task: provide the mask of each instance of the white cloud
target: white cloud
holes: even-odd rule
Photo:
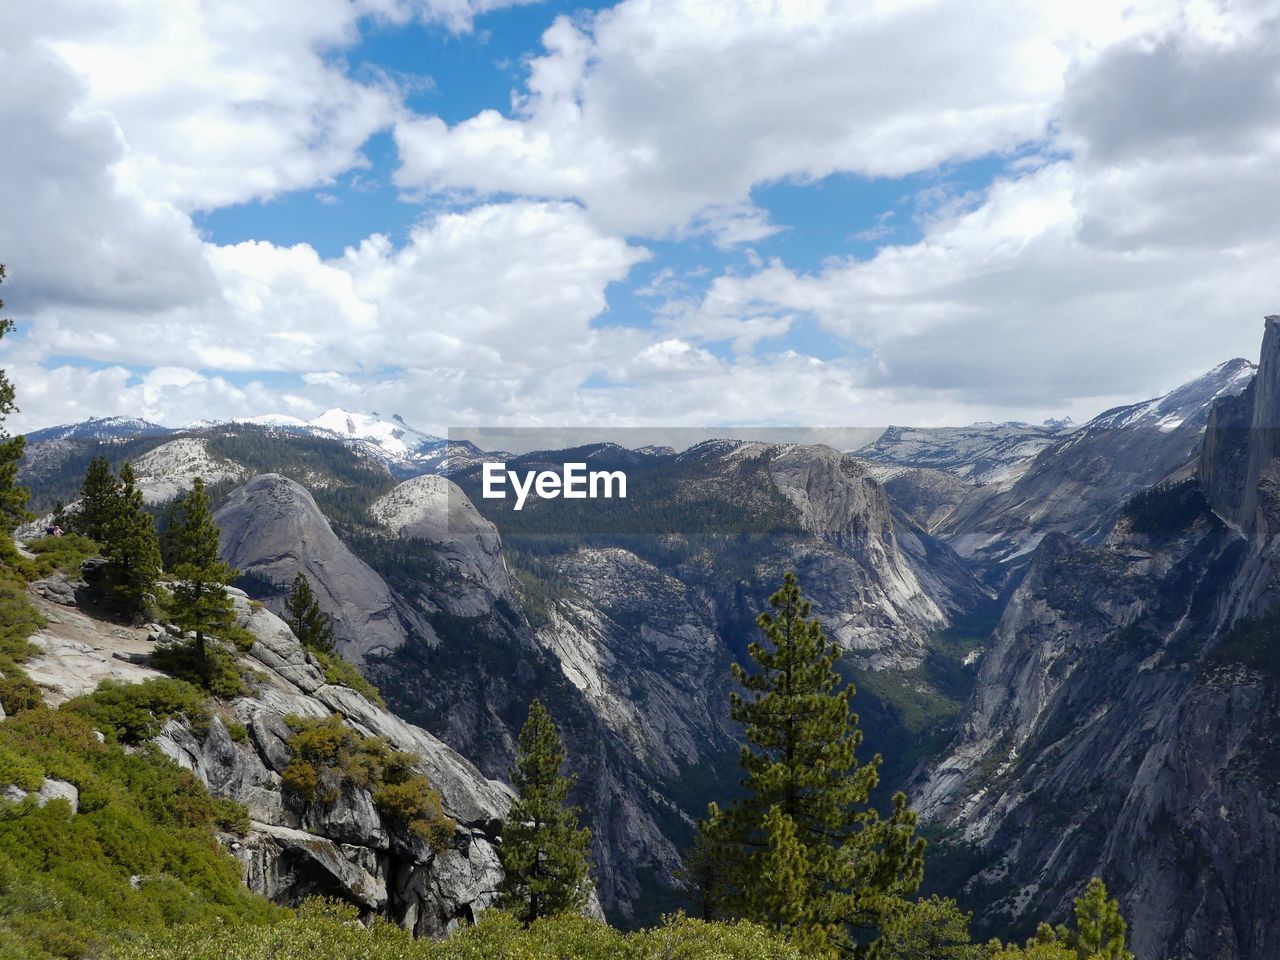
[[[1000,179],[976,202],[935,212],[918,243],[883,248],[870,260],[841,259],[815,274],[800,274],[775,261],[748,276],[720,276],[689,316],[689,330],[715,330],[741,318],[781,318],[802,312],[870,355],[859,366],[860,380],[906,398],[921,391],[944,391],[951,410],[991,405],[1089,414],[1121,391],[1128,397],[1165,390],[1231,356],[1255,356],[1263,316],[1279,304],[1280,136],[1275,125],[1280,96],[1280,20],[1253,17],[1203,23],[1190,18],[1175,31],[1122,44],[1073,73],[1058,137],[1075,155]]]
[[[84,112],[99,112],[117,126],[128,146],[115,170],[124,185],[183,210],[207,210],[330,182],[341,173],[367,165],[360,149],[372,133],[389,127],[399,111],[399,93],[388,78],[353,79],[341,53],[357,41],[362,16],[402,23],[412,18],[439,21],[456,31],[470,31],[475,14],[526,0],[310,0],[304,5],[253,0],[163,0],[16,0],[0,18],[4,45],[24,37],[64,62],[85,84]]]
[[[528,81],[509,118],[491,109],[451,127],[436,117],[403,118],[395,128],[404,164],[397,177],[407,187],[578,198],[611,230],[657,236],[700,227],[727,243],[758,239],[769,230],[766,214],[749,206],[752,187],[783,178],[816,179],[838,171],[874,176],[899,176],[950,161],[1003,151],[1046,136],[1069,68],[1104,44],[1177,15],[1170,4],[1051,3],[957,0],[857,4],[834,0],[689,4],[678,0],[627,0],[578,22],[560,17],[544,36],[545,54],[531,61]]]
[[[441,396],[482,409],[486,389],[510,398],[544,378],[570,392],[597,335],[590,322],[607,307],[603,291],[648,254],[598,230],[575,204],[515,201],[441,215],[418,224],[403,249],[376,235],[336,260],[325,261],[307,243],[285,248],[258,240],[223,246],[201,241],[186,210],[314,184],[359,162],[359,146],[370,129],[387,121],[391,93],[354,83],[325,51],[349,42],[358,7],[328,0],[309,6],[306,17],[277,6],[55,2],[0,10],[1,127],[7,143],[0,157],[0,256],[10,269],[4,295],[24,334],[2,346],[22,393],[22,427],[127,409],[174,423],[206,415],[244,415],[283,405],[310,404],[339,381],[303,385],[298,395],[274,386],[240,387],[220,373],[330,373],[349,382],[378,383],[378,371],[405,366],[458,390]],[[379,7],[378,15],[436,17],[461,30],[470,22],[461,14],[492,8],[496,3],[411,3]],[[95,361],[94,366],[59,366],[60,355]],[[129,370],[153,367],[140,381]]]
[[[923,423],[1068,413],[1080,418],[1111,402],[1169,387],[1231,355],[1255,353],[1260,316],[1280,303],[1279,54],[1276,2],[1097,3],[819,2],[713,4],[639,0],[552,26],[511,118],[491,111],[459,124],[404,116],[394,88],[349,77],[339,57],[362,13],[400,22],[419,16],[465,31],[488,0],[317,0],[303,17],[281,5],[25,0],[0,9],[0,122],[0,258],[12,268],[5,295],[27,336],[3,348],[24,409],[18,428],[124,411],[170,423],[278,411],[309,416],[332,404],[399,412],[418,424]],[[871,260],[831,260],[814,274],[747,256],[748,273],[723,275],[693,299],[685,272],[661,270],[640,294],[660,300],[652,329],[601,325],[608,290],[648,254],[622,236],[709,234],[723,245],[759,242],[780,227],[750,201],[753,186],[844,171],[887,177],[1038,140],[1045,149],[987,190],[925,202],[920,243],[882,247]],[[192,227],[189,211],[324,183],[359,166],[365,136],[397,119],[404,187],[503,195],[496,201],[424,219],[400,246],[380,234],[327,261],[308,245],[206,244]],[[809,316],[852,358],[819,362],[785,337]],[[107,366],[61,365],[62,354]]]
[[[606,309],[605,287],[626,277],[632,265],[648,257],[644,251],[601,233],[575,204],[522,202],[481,206],[462,213],[447,213],[414,229],[405,248],[394,251],[386,237],[373,236],[341,258],[341,267],[353,277],[359,295],[380,305],[382,325],[387,331],[382,362],[419,366],[437,365],[461,369],[496,362],[513,371],[557,366],[572,356],[588,356],[596,339],[588,323]]]

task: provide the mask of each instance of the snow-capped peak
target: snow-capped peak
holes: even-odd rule
[[[389,421],[375,412],[368,414],[349,411],[334,407],[308,423],[309,426],[337,434],[347,439],[368,441],[375,444],[390,455],[403,457],[418,452],[424,444],[437,444],[441,439],[411,427],[397,414]]]

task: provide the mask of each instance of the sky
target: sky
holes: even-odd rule
[[[395,414],[436,433],[458,426],[860,426],[1089,417],[1110,406],[1160,394],[1233,356],[1256,357],[1264,315],[1280,310],[1280,0],[1072,0],[682,0],[628,0],[590,5],[543,0],[5,0],[0,14],[0,250],[10,276],[0,292],[18,329],[0,343],[0,361],[18,390],[17,432],[109,414],[138,416],[167,425],[275,413],[310,418],[331,407]]]

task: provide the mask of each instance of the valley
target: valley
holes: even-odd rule
[[[1280,843],[1276,783],[1265,761],[1274,747],[1275,683],[1255,649],[1274,602],[1271,432],[1280,385],[1280,326],[1269,320],[1260,366],[1233,360],[1161,398],[1107,412],[1082,425],[979,424],[966,429],[890,429],[861,450],[734,440],[630,450],[611,444],[526,454],[488,453],[414,431],[402,420],[330,413],[310,424],[271,417],[173,430],[133,421],[99,420],[31,435],[22,477],[41,512],[70,501],[91,457],[134,462],[145,499],[164,528],[166,503],[201,476],[211,485],[224,560],[239,570],[245,596],[280,614],[290,581],[303,572],[333,620],[338,652],[379,687],[390,711],[473,764],[483,784],[507,779],[528,701],[541,697],[561,724],[592,839],[599,903],[614,923],[635,927],[688,902],[678,888],[683,856],[708,800],[734,791],[737,731],[729,717],[730,664],[743,661],[757,614],[786,571],[794,571],[842,655],[840,671],[855,683],[867,754],[885,755],[878,798],[905,786],[934,843],[930,853],[982,933],[1027,935],[1030,917],[1062,918],[1089,875],[1104,875],[1130,916],[1139,956],[1256,956],[1280,942],[1280,926],[1254,907],[1280,879],[1227,864],[1229,850]],[[628,497],[584,503],[531,493],[521,509],[480,495],[489,456],[524,474],[574,461],[628,474]],[[1204,877],[1177,866],[1192,860],[1215,870],[1211,897]]]

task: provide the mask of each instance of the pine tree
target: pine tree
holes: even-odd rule
[[[1109,897],[1106,886],[1100,878],[1093,876],[1081,897],[1075,899],[1075,910],[1077,923],[1076,946],[1081,957],[1096,957],[1102,960],[1132,960],[1133,956],[1126,947],[1127,924],[1121,914],[1118,901]]]
[[[333,619],[321,609],[306,575],[300,572],[295,577],[285,608],[285,620],[304,647],[330,654],[334,648]]]
[[[953,900],[933,896],[928,898],[904,904],[896,911],[887,925],[884,941],[886,955],[897,960],[978,960],[986,954],[983,948],[971,943],[969,931],[970,916],[958,908]]]
[[[763,829],[766,845],[759,859],[759,880],[749,888],[749,912],[755,920],[778,929],[793,931],[800,937],[811,938],[814,946],[820,948],[826,937],[823,931],[813,929],[810,898],[809,864],[804,846],[799,842],[795,821],[774,804],[764,818]]]
[[[172,572],[176,580],[174,590],[174,622],[185,631],[193,632],[197,672],[207,682],[211,679],[213,666],[208,644],[208,635],[224,632],[234,625],[232,602],[223,589],[235,578],[235,572],[218,558],[219,535],[202,478],[196,477],[191,492],[183,499],[180,518],[174,534],[175,565]]]
[[[0,532],[11,533],[16,526],[31,516],[27,511],[28,492],[17,483],[18,469],[24,453],[25,437],[10,437],[4,429],[4,421],[7,416],[18,411],[15,401],[15,391],[4,370],[0,369]],[[0,340],[13,329],[12,320],[0,319]],[[5,268],[0,264],[0,284],[5,280]],[[5,305],[0,299],[0,310]]]
[[[725,848],[719,806],[713,802],[709,804],[707,820],[698,823],[693,844],[684,854],[682,867],[677,871],[677,878],[685,889],[695,895],[699,915],[705,922],[721,918],[725,884],[727,879],[726,868],[729,853]]]
[[[582,908],[589,893],[589,858],[590,830],[579,826],[579,809],[565,803],[574,778],[560,775],[566,754],[550,714],[540,701],[534,699],[519,737],[512,783],[518,794],[511,807],[498,856],[506,873],[499,890],[500,904],[527,925],[542,917]]]
[[[1126,947],[1127,924],[1121,915],[1118,902],[1110,897],[1102,880],[1094,876],[1090,881],[1082,895],[1074,901],[1076,925],[1073,929],[1061,923],[1055,927],[1043,922],[1038,925],[1035,935],[1027,940],[1024,947],[1003,944],[996,939],[986,945],[986,957],[990,960],[1133,960],[1133,955]]]
[[[161,571],[159,547],[153,520],[146,510],[131,467],[127,462],[120,471],[120,488],[106,527],[103,548],[110,601],[114,609],[128,617],[137,617],[144,612]]]
[[[109,526],[116,510],[120,484],[112,472],[108,459],[99,456],[93,458],[87,468],[81,488],[80,507],[73,526],[76,531],[101,544],[105,543]]]
[[[731,716],[743,725],[746,741],[741,750],[745,796],[725,811],[717,828],[730,853],[732,877],[725,896],[732,912],[786,932],[816,956],[875,956],[879,939],[892,916],[918,888],[923,876],[923,840],[915,838],[915,814],[907,809],[905,795],[896,794],[892,814],[885,820],[867,802],[878,781],[879,755],[863,766],[855,755],[862,736],[850,704],[854,687],[843,683],[834,668],[839,652],[826,638],[793,574],[787,573],[782,588],[770,598],[771,611],[757,618],[765,640],[749,645],[749,654],[759,670],[753,673],[735,663],[733,672],[746,694],[731,694]],[[777,843],[793,832],[795,849],[805,862],[800,906],[780,909],[770,885],[776,883]]]

